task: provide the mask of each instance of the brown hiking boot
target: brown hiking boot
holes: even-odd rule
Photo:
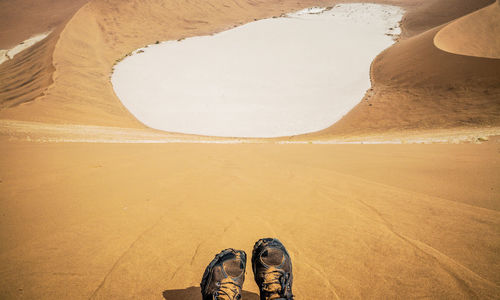
[[[237,300],[241,299],[242,287],[245,275],[246,259],[246,252],[239,250],[235,250],[230,248],[222,251],[221,253],[217,254],[207,267],[204,273],[200,286],[201,286],[202,300]]]
[[[260,300],[274,300],[278,299],[291,300],[293,299],[292,290],[293,274],[292,276],[292,265],[290,257],[287,251],[281,242],[277,239],[269,238],[258,240],[254,246],[252,257],[252,264],[255,280],[260,290]]]

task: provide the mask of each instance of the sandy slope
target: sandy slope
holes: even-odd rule
[[[423,32],[440,25],[447,23],[484,7],[496,1],[494,0],[476,0],[472,1],[456,0],[434,1],[407,1],[402,0],[399,1],[412,8],[405,17],[403,24],[404,30],[403,34],[406,38]]]
[[[465,55],[500,59],[500,1],[497,1],[496,3],[461,18],[447,25],[437,33],[434,40],[436,46],[441,50],[461,55]]]
[[[205,264],[223,247],[238,247],[250,252],[253,241],[263,236],[278,236],[286,243],[295,260],[295,291],[299,299],[372,298],[496,298],[500,293],[499,144],[493,140],[481,145],[202,145],[170,144],[164,145],[19,142],[0,138],[0,298],[79,299],[142,298],[199,299],[198,284]],[[65,23],[73,4],[85,1],[38,1],[60,7],[49,19],[33,17],[21,6],[10,5],[11,24],[0,28],[14,33],[5,44],[20,42],[45,27],[46,20],[61,20],[50,37],[0,67],[0,119],[39,121],[43,123],[11,123],[12,128],[22,128],[11,135],[33,136],[32,131],[49,130],[51,137],[94,134],[151,137],[159,133],[149,133],[125,111],[113,93],[108,79],[114,61],[134,49],[155,41],[209,33],[242,23],[310,5],[313,1],[226,0],[200,1],[158,1],[92,0]],[[461,56],[441,51],[433,46],[433,39],[441,25],[494,2],[485,0],[413,1],[396,0],[383,3],[404,4],[408,11],[403,25],[407,39],[383,53],[372,65],[374,88],[371,97],[323,136],[381,133],[411,129],[417,137],[422,130],[453,129],[498,126],[498,60]],[[256,299],[256,287],[250,279],[245,283],[246,299]],[[115,125],[123,128],[94,127],[90,125]],[[85,126],[67,126],[60,123],[80,124]],[[0,5],[9,5],[14,1],[2,1]],[[127,126],[139,129],[127,132]]]
[[[65,23],[87,0],[39,0],[35,1],[17,0],[15,1],[0,1],[0,49],[9,49],[31,37],[52,30],[52,34],[39,43],[18,55],[13,60],[0,65],[0,110],[34,100],[44,92],[52,82],[52,77],[54,70],[53,52],[61,31]]]
[[[27,0],[17,0],[13,1],[0,1],[0,49],[6,49],[10,48],[32,36],[40,33],[48,31],[62,24],[76,12],[84,3],[88,2],[88,0],[39,0],[35,1]]]
[[[498,124],[500,113],[500,60],[456,55],[439,50],[434,46],[433,39],[441,26],[403,41],[390,48],[377,57],[372,65],[372,80],[374,87],[367,94],[364,100],[337,124],[319,133],[320,135],[331,134],[351,134],[376,131],[385,132],[389,130],[445,128],[454,127],[494,126]]]
[[[163,291],[167,299],[199,299],[199,289],[190,287],[198,285],[205,265],[221,247],[235,247],[250,251],[254,241],[263,236],[277,236],[285,242],[291,252],[295,265],[295,291],[298,299],[373,298],[495,298],[500,292],[498,182],[500,178],[499,144],[467,145],[329,145],[139,145],[6,143],[2,142],[0,164],[1,194],[0,245],[0,298],[81,299],[93,296],[99,299],[161,299]],[[249,276],[244,288],[255,294],[257,288]],[[254,294],[245,299],[256,299]]]
[[[41,95],[49,85],[53,83],[52,74],[55,71],[52,60],[52,52],[54,49],[54,44],[57,40],[57,31],[54,32],[45,39],[17,55],[12,59],[6,61],[0,65],[0,110],[4,110],[33,100]]]

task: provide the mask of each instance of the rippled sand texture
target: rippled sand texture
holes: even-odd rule
[[[42,33],[34,36],[9,49],[4,49],[0,50],[0,64],[1,64],[6,61],[12,59],[19,53],[29,48],[46,38],[50,33],[51,32],[45,32],[47,33]]]

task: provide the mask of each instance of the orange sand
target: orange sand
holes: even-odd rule
[[[465,55],[500,59],[500,32],[500,1],[497,1],[496,3],[461,18],[445,26],[435,37],[435,45],[441,50],[461,55]]]
[[[3,281],[0,286],[1,298],[82,299],[92,295],[100,299],[159,299],[165,290],[181,296],[168,299],[199,299],[199,289],[187,289],[199,284],[203,270],[215,253],[226,247],[242,248],[250,254],[254,241],[263,236],[278,236],[291,252],[295,268],[294,291],[299,299],[363,298],[411,298],[422,296],[437,298],[493,298],[500,293],[500,267],[498,258],[500,218],[498,196],[500,145],[496,143],[473,145],[195,145],[47,144],[23,142],[1,142],[0,171],[2,205],[0,263]],[[258,289],[249,275],[243,289],[255,293]]]
[[[203,269],[216,252],[228,246],[250,251],[254,241],[263,236],[276,236],[285,243],[293,256],[296,299],[375,298],[497,298],[500,292],[499,142],[493,137],[483,144],[433,145],[278,145],[273,143],[228,145],[198,144],[160,144],[42,143],[44,139],[64,141],[73,136],[99,135],[106,141],[122,138],[187,138],[146,129],[125,110],[114,94],[109,79],[114,62],[133,50],[156,41],[216,32],[260,18],[265,18],[305,7],[334,5],[337,1],[246,0],[180,1],[145,0],[36,1],[17,0],[0,2],[0,46],[6,49],[37,33],[53,30],[50,36],[0,66],[0,257],[0,298],[76,299],[87,298],[174,299],[199,299],[199,283]],[[497,133],[500,126],[500,59],[457,55],[437,49],[433,37],[450,22],[495,2],[491,0],[388,0],[376,2],[403,6],[406,10],[401,41],[382,53],[372,64],[372,87],[363,101],[336,125],[318,133],[288,139],[305,141],[393,135],[414,137],[471,131]],[[245,299],[257,299],[257,288],[248,275]]]

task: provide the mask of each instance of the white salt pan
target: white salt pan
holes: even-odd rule
[[[167,131],[216,136],[261,137],[273,137],[300,134],[324,129],[340,119],[361,100],[370,85],[369,70],[372,60],[384,49],[391,45],[403,13],[402,9],[393,6],[370,4],[341,4],[332,9],[314,8],[290,14],[285,17],[258,21],[212,36],[190,38],[180,42],[172,41],[150,46],[125,59],[115,67],[112,82],[118,96],[125,106],[141,121],[150,127]]]
[[[328,8],[318,7],[310,7],[312,8],[307,8],[296,12],[292,14],[288,14],[288,16],[301,16],[309,14],[317,14],[322,13],[328,10]]]

